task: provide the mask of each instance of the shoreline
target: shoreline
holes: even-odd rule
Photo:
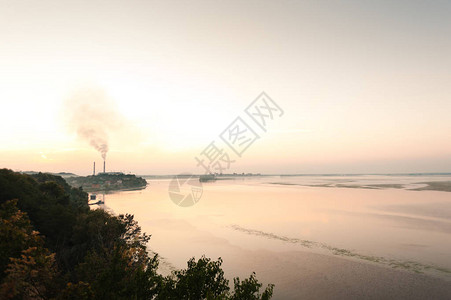
[[[110,194],[115,192],[128,191],[144,190],[145,189],[149,186],[147,184],[146,186],[138,187],[124,188],[116,189],[102,190],[104,189],[99,190],[95,189],[83,189],[85,192],[90,193],[101,193]]]

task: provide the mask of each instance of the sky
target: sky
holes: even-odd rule
[[[273,174],[447,172],[451,170],[451,1],[97,1],[0,1],[0,166],[13,169],[91,174],[93,160],[102,165],[102,156],[78,130],[87,124],[73,124],[73,112],[81,100],[75,96],[87,91],[91,96],[82,100],[93,105],[83,120],[101,129],[108,144],[106,158],[107,170],[147,174],[204,173],[196,160],[212,142],[233,161],[223,173],[248,172]],[[238,157],[219,136],[237,117],[241,117],[260,137]],[[265,132],[249,119],[244,110],[264,91],[283,111],[283,116],[273,116]]]

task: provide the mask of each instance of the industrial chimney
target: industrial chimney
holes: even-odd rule
[[[95,161],[93,164],[93,176],[95,176]]]
[[[104,159],[103,169],[103,173],[105,173],[105,161]]]

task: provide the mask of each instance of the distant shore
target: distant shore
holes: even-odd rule
[[[314,187],[346,188],[369,189],[386,189],[390,188],[395,189],[403,189],[413,191],[434,191],[451,192],[451,181],[435,181],[431,182],[419,182],[414,184],[423,185],[425,186],[421,187],[410,189],[405,188],[405,185],[401,184],[339,184],[304,184],[284,182],[271,182],[268,184],[278,185],[282,185]]]
[[[125,174],[118,172],[111,172],[109,173],[100,173],[96,175],[84,176],[70,177],[65,179],[71,186],[77,188],[82,187],[84,191],[91,192],[113,191],[128,190],[137,190],[145,188],[147,186],[147,182],[144,178],[131,174]]]

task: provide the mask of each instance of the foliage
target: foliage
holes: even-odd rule
[[[26,214],[20,211],[16,206],[17,200],[7,201],[1,205],[0,214],[0,238],[1,242],[0,246],[1,258],[2,282],[0,286],[0,298],[5,299],[21,299],[25,298],[40,299],[44,299],[53,294],[58,272],[55,265],[55,254],[50,253],[50,251],[44,247],[44,241],[43,237],[39,235],[37,231],[34,231]]]
[[[229,291],[228,280],[224,278],[224,273],[221,268],[222,260],[220,257],[217,261],[212,261],[204,256],[203,256],[196,262],[192,257],[188,262],[188,268],[184,270],[176,271],[170,276],[168,276],[163,280],[162,289],[160,296],[161,299],[224,299],[228,291]]]
[[[260,296],[259,290],[263,285],[257,281],[256,277],[256,273],[252,273],[249,278],[244,280],[240,282],[240,278],[234,278],[234,288],[235,294],[230,298],[233,300],[251,300],[255,299],[256,300],[260,299],[265,300],[269,299],[272,297],[274,285],[270,284]]]
[[[31,247],[22,251],[20,258],[11,258],[11,262],[6,271],[7,276],[0,287],[0,295],[2,299],[24,299],[28,298],[35,299],[47,299],[53,296],[56,291],[57,280],[55,279],[58,274],[55,264],[54,254],[50,253],[47,249],[41,246]]]
[[[247,279],[241,282],[238,277],[234,278],[234,290],[230,292],[229,282],[224,276],[224,271],[221,269],[222,261],[221,257],[217,261],[213,261],[209,258],[202,256],[197,262],[192,257],[187,264],[187,269],[175,271],[169,276],[163,278],[160,292],[157,299],[224,299],[237,300],[260,299],[264,300],[272,298],[273,289],[274,285],[269,285],[262,294],[258,294],[262,285],[256,278],[254,273]]]

